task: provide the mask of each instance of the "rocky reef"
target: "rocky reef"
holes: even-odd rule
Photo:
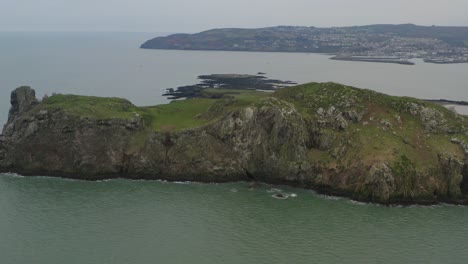
[[[12,92],[9,118],[0,137],[0,172],[13,172],[25,175],[46,175],[88,180],[96,180],[108,178],[159,179],[174,181],[223,182],[238,181],[252,181],[311,188],[323,193],[346,196],[356,200],[388,204],[430,204],[440,202],[465,204],[468,196],[468,143],[468,121],[465,117],[452,112],[439,105],[412,98],[393,97],[369,90],[365,90],[334,83],[312,83],[281,89],[273,93],[222,96],[216,99],[196,98],[159,107],[137,107],[123,99],[57,95],[38,101],[30,87],[21,87]]]

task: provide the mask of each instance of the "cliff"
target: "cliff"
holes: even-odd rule
[[[0,138],[0,171],[32,175],[46,175],[91,180],[122,177],[132,179],[161,179],[175,181],[223,182],[234,181],[254,181],[297,186],[331,194],[347,196],[357,200],[384,203],[433,203],[440,202],[465,203],[468,193],[468,131],[468,120],[438,105],[411,98],[394,97],[375,92],[332,83],[312,83],[278,90],[274,93],[226,91],[219,99],[198,98],[174,102],[167,105],[138,108],[125,99],[61,95],[52,96],[39,103],[30,87],[21,87],[12,92],[11,101],[12,105],[8,121]]]

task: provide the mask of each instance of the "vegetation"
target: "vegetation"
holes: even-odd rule
[[[117,98],[108,98],[88,96],[67,95],[57,94],[59,95],[54,95],[44,100],[43,104],[39,104],[40,107],[51,110],[58,109],[66,111],[68,113],[82,117],[91,117],[99,119],[109,119],[113,118],[120,119],[130,119],[134,117],[135,113],[139,113],[140,109],[132,104],[131,102],[125,99]]]
[[[123,119],[130,120],[140,115],[154,131],[172,130],[179,130],[188,129],[205,125],[214,120],[226,111],[229,111],[253,104],[258,98],[270,95],[272,93],[260,92],[252,90],[216,89],[205,89],[202,94],[207,98],[196,98],[178,101],[174,101],[168,104],[145,107],[137,107],[127,100],[118,98],[109,98],[88,96],[68,95],[54,95],[49,97],[44,100],[43,104],[39,104],[37,110],[62,110],[70,114],[81,117],[86,117],[100,119]],[[219,99],[213,99],[209,98],[214,94],[219,95]],[[214,111],[216,105],[219,109]],[[215,111],[215,114],[209,113]]]
[[[442,106],[411,98],[389,96],[369,90],[355,88],[334,83],[311,83],[279,90],[273,93],[250,90],[222,89],[204,89],[201,93],[202,98],[198,98],[176,101],[168,104],[148,107],[139,107],[135,106],[125,99],[66,95],[55,95],[45,99],[43,104],[38,105],[39,109],[59,109],[81,117],[88,117],[100,119],[125,119],[130,120],[140,115],[149,127],[156,131],[175,131],[200,127],[215,121],[228,112],[251,105],[261,107],[263,101],[258,99],[272,96],[295,105],[296,109],[307,119],[316,120],[321,117],[316,112],[321,111],[325,112],[333,108],[340,112],[351,110],[362,115],[362,122],[349,122],[349,128],[344,132],[329,129],[329,133],[336,139],[333,148],[338,148],[340,143],[350,141],[361,146],[358,148],[348,147],[346,152],[341,155],[343,162],[359,158],[365,162],[380,160],[396,160],[402,155],[416,162],[418,166],[430,165],[436,161],[437,153],[448,151],[460,152],[456,144],[444,144],[450,141],[453,135],[448,135],[444,133],[427,134],[419,117],[410,114],[407,110],[409,104],[416,104],[429,107],[443,113],[447,120],[446,125],[456,130],[468,124],[458,119],[456,115]],[[312,154],[323,158],[336,153],[330,152]],[[460,139],[464,140],[467,136],[459,135]]]
[[[205,152],[205,146],[211,147],[207,161],[223,155],[232,161],[232,145],[252,150],[253,155],[244,161],[250,166],[250,162],[258,162],[248,170],[263,176],[273,174],[267,168],[276,166],[282,175],[293,174],[302,177],[293,180],[313,186],[332,187],[338,191],[357,192],[359,197],[375,201],[432,201],[438,197],[459,199],[461,193],[459,186],[463,178],[461,174],[468,149],[468,117],[455,114],[441,105],[414,98],[389,96],[381,93],[334,83],[311,83],[281,89],[274,92],[261,92],[251,89],[205,88],[199,91],[198,97],[184,100],[177,100],[165,105],[138,107],[124,99],[66,95],[54,95],[37,104],[31,99],[33,110],[25,112],[24,118],[15,118],[15,124],[25,126],[18,130],[26,135],[36,133],[39,139],[42,135],[35,132],[37,125],[58,125],[55,133],[66,138],[76,136],[74,126],[84,124],[69,115],[97,120],[88,124],[99,124],[95,134],[102,138],[110,137],[114,131],[131,136],[124,144],[129,146],[124,156],[124,161],[131,156],[153,148],[151,144],[160,144],[161,149],[157,151],[165,167],[180,157],[185,162],[195,162],[200,152]],[[205,137],[201,130],[195,128],[216,124],[207,128],[211,136]],[[124,137],[116,135],[116,142],[122,143]],[[103,139],[94,144],[107,144]],[[194,129],[189,133],[177,131]],[[182,154],[176,159],[174,153]],[[48,117],[52,122],[44,122]],[[462,190],[466,190],[466,180]],[[54,121],[64,119],[62,123]]]
[[[368,56],[369,53],[382,54],[386,57],[397,57],[402,58],[417,53],[424,52],[423,57],[426,62],[441,63],[464,63],[468,62],[467,50],[464,44],[468,37],[468,27],[419,26],[410,24],[402,25],[374,25],[351,27],[342,27],[324,28],[293,26],[282,26],[253,29],[228,28],[214,29],[194,34],[177,34],[151,39],[142,44],[140,48],[151,49],[203,50],[250,51],[277,52],[293,52],[322,53],[346,55],[349,61],[350,55]],[[408,61],[371,58],[367,59],[353,57],[352,60],[380,62],[387,62],[412,65],[412,62]],[[346,59],[342,55],[335,58]]]
[[[310,83],[276,91],[274,97],[293,103],[306,119],[322,122],[323,126],[332,126],[336,116],[350,111],[360,115],[361,122],[349,122],[349,127],[343,131],[332,129],[327,130],[336,139],[334,144],[327,153],[335,158],[339,158],[340,162],[345,163],[358,160],[366,165],[381,161],[385,162],[394,161],[396,171],[403,173],[402,168],[407,169],[408,161],[414,162],[414,168],[422,170],[438,163],[438,153],[457,153],[459,158],[463,157],[462,149],[458,145],[450,143],[451,139],[455,136],[465,140],[465,135],[457,132],[468,126],[466,118],[461,117],[444,107],[440,105],[413,98],[390,96],[366,89],[359,89],[335,83]],[[433,132],[428,133],[420,113],[409,113],[412,105],[427,108],[430,114],[432,110],[442,115],[443,123],[438,123]],[[314,156],[321,157],[321,161],[326,160],[321,153],[314,152]],[[454,132],[455,134],[446,133],[443,129]],[[441,121],[434,117],[427,117],[436,121]],[[334,166],[332,161],[329,166]],[[329,110],[331,115],[327,117]]]
[[[213,104],[217,100],[200,98],[194,98],[196,99],[191,99],[179,101],[175,101],[169,104],[162,105],[142,108],[144,111],[145,120],[150,121],[152,128],[157,131],[169,129],[178,130],[191,128],[201,126],[211,121],[203,117],[202,114],[206,112]]]

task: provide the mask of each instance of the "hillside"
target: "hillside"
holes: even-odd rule
[[[396,97],[334,83],[311,83],[282,89],[272,93],[227,89],[204,89],[203,97],[178,101],[165,105],[138,108],[125,99],[90,97],[71,95],[54,95],[40,102],[35,99],[33,90],[27,87],[20,87],[12,93],[12,108],[9,119],[0,138],[0,171],[9,171],[29,175],[47,175],[92,180],[111,178],[182,180],[207,182],[254,181],[311,188],[325,193],[347,196],[357,200],[384,203],[435,203],[440,202],[465,203],[468,192],[468,138],[468,118],[454,113],[439,105],[412,98]]]
[[[419,26],[410,24],[402,25],[377,25],[346,27],[320,28],[312,27],[283,26],[253,29],[230,28],[214,29],[194,34],[176,34],[165,37],[158,37],[147,41],[140,47],[146,49],[206,50],[243,51],[280,52],[296,52],[329,53],[350,56],[368,56],[380,58],[385,57],[407,60],[413,58],[424,58],[427,62],[440,63],[447,63],[468,62],[468,27]]]

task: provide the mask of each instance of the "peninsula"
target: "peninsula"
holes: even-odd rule
[[[158,37],[147,41],[140,47],[146,49],[206,50],[243,51],[272,52],[297,52],[335,54],[334,59],[343,60],[394,63],[409,65],[415,64],[409,59],[420,58],[429,63],[468,63],[468,27],[420,26],[409,24],[402,25],[377,25],[325,28],[294,26],[281,26],[265,28],[252,29],[230,28],[214,29],[194,34],[175,34],[165,37]]]
[[[336,83],[310,83],[277,89],[274,93],[240,89],[207,88],[190,99],[174,101],[165,105],[138,107],[125,99],[56,94],[39,101],[30,87],[20,87],[12,92],[9,118],[0,137],[0,172],[12,172],[24,175],[45,175],[87,180],[118,178],[179,181],[216,182],[246,181],[288,185],[313,189],[323,193],[346,196],[356,200],[386,204],[431,204],[441,202],[466,204],[468,199],[468,117],[457,114],[438,104],[412,98],[390,96],[370,90],[360,89]]]

